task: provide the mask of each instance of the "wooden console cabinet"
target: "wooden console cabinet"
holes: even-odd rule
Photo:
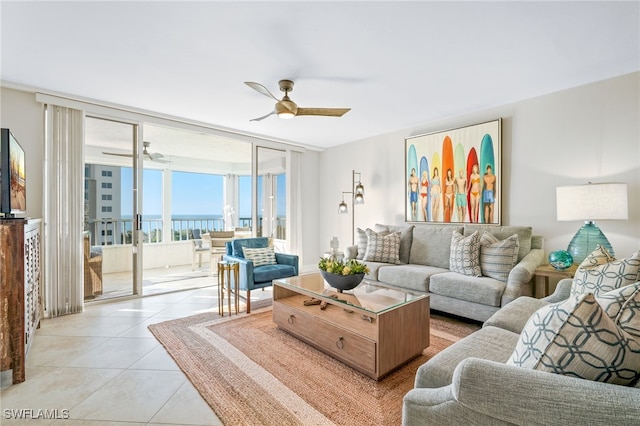
[[[0,371],[12,370],[13,383],[19,383],[25,381],[25,371],[26,357],[39,324],[42,306],[41,299],[41,257],[40,220],[10,219],[0,219],[0,343]]]
[[[273,320],[280,328],[370,377],[378,380],[420,354],[429,344],[429,296],[414,297],[396,290],[384,288],[375,284],[365,283],[354,292],[339,293],[326,288],[321,274],[310,274],[273,281]],[[318,299],[327,302],[326,309],[321,309],[319,305],[304,305],[311,299]],[[332,296],[338,297],[341,301],[337,301]]]

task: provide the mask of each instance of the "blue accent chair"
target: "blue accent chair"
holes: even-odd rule
[[[252,238],[235,239],[226,243],[227,254],[223,256],[223,260],[230,261],[235,261],[239,263],[239,289],[243,291],[247,291],[247,313],[250,313],[250,294],[251,290],[268,287],[272,285],[272,280],[284,278],[298,275],[299,271],[298,264],[300,258],[296,255],[279,253],[275,253],[277,265],[265,265],[254,267],[253,261],[246,259],[243,252],[243,247],[254,248],[265,248],[269,246],[269,239],[265,237],[258,237]]]

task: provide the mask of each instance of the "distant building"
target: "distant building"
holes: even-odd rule
[[[91,164],[85,164],[84,193],[84,213],[85,231],[91,232],[91,245],[123,244],[121,208],[121,168],[119,167]]]

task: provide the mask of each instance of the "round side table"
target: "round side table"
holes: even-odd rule
[[[229,315],[231,315],[231,288],[232,282],[234,287],[234,299],[235,313],[238,314],[239,310],[239,281],[238,277],[239,273],[239,263],[231,261],[218,261],[218,301],[219,315],[224,316],[224,300],[225,282],[226,280],[228,305]],[[233,272],[233,282],[231,279],[231,272]]]

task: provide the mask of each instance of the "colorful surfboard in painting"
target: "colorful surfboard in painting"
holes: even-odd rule
[[[430,183],[431,213],[432,221],[437,222],[442,221],[442,180],[441,173],[442,169],[441,164],[441,160],[438,152],[434,152],[433,154],[431,163],[432,169],[430,173]],[[434,171],[438,169],[437,182],[438,189],[436,190],[437,194],[434,194]]]
[[[407,161],[407,176],[405,177],[406,211],[406,216],[407,220],[412,221],[416,221],[418,217],[414,217],[412,213],[412,207],[410,197],[410,193],[409,180],[411,176],[411,171],[414,170],[417,176],[418,172],[418,161],[415,146],[411,145],[409,148],[406,161]],[[418,209],[416,205],[416,213]],[[419,205],[419,199],[417,203]]]
[[[427,159],[423,156],[420,160],[419,178],[420,184],[419,210],[419,214],[418,216],[419,220],[430,221],[431,219],[430,198],[430,178],[429,174],[430,172],[428,163]],[[427,195],[425,200],[423,196],[423,174],[426,178],[427,186]],[[425,213],[422,209],[426,209],[426,218]]]
[[[467,157],[467,181],[470,188],[472,187],[471,176],[473,173],[473,166],[478,164],[478,160],[476,151],[474,147],[472,147]],[[471,196],[470,190],[467,194],[468,210],[468,217],[470,222],[474,223],[478,223],[478,215],[474,216],[472,211]],[[478,194],[478,204],[480,201],[480,194]]]
[[[459,178],[460,171],[462,171],[464,176],[466,171],[464,147],[458,142],[455,147],[454,154],[454,163],[453,176],[454,180]],[[466,207],[463,213],[463,217],[459,217],[459,212],[457,200],[457,195],[455,195],[453,201],[454,221],[459,222],[465,222],[468,216],[466,214]],[[466,187],[462,190],[466,193]],[[459,191],[455,190],[456,194]]]
[[[481,179],[482,179],[487,170],[487,166],[491,166],[493,173],[497,175],[497,171],[495,165],[495,157],[493,143],[491,136],[489,134],[485,134],[481,142],[480,151],[480,169]],[[479,215],[480,215],[480,221],[483,223],[487,223],[485,217],[484,210],[485,204],[483,200],[484,198],[483,194],[481,194],[481,203]],[[495,209],[494,211],[494,221],[496,217]],[[495,208],[495,202],[493,207]],[[484,183],[483,186],[484,189]]]
[[[454,161],[452,141],[449,136],[445,136],[443,141],[442,156],[442,170],[441,177],[443,198],[444,206],[443,206],[444,215],[443,220],[445,222],[451,222],[451,216],[453,208],[453,196],[447,196],[445,192],[446,186],[447,173],[449,169],[453,174],[454,166]],[[451,208],[444,208],[444,207],[448,206]]]

